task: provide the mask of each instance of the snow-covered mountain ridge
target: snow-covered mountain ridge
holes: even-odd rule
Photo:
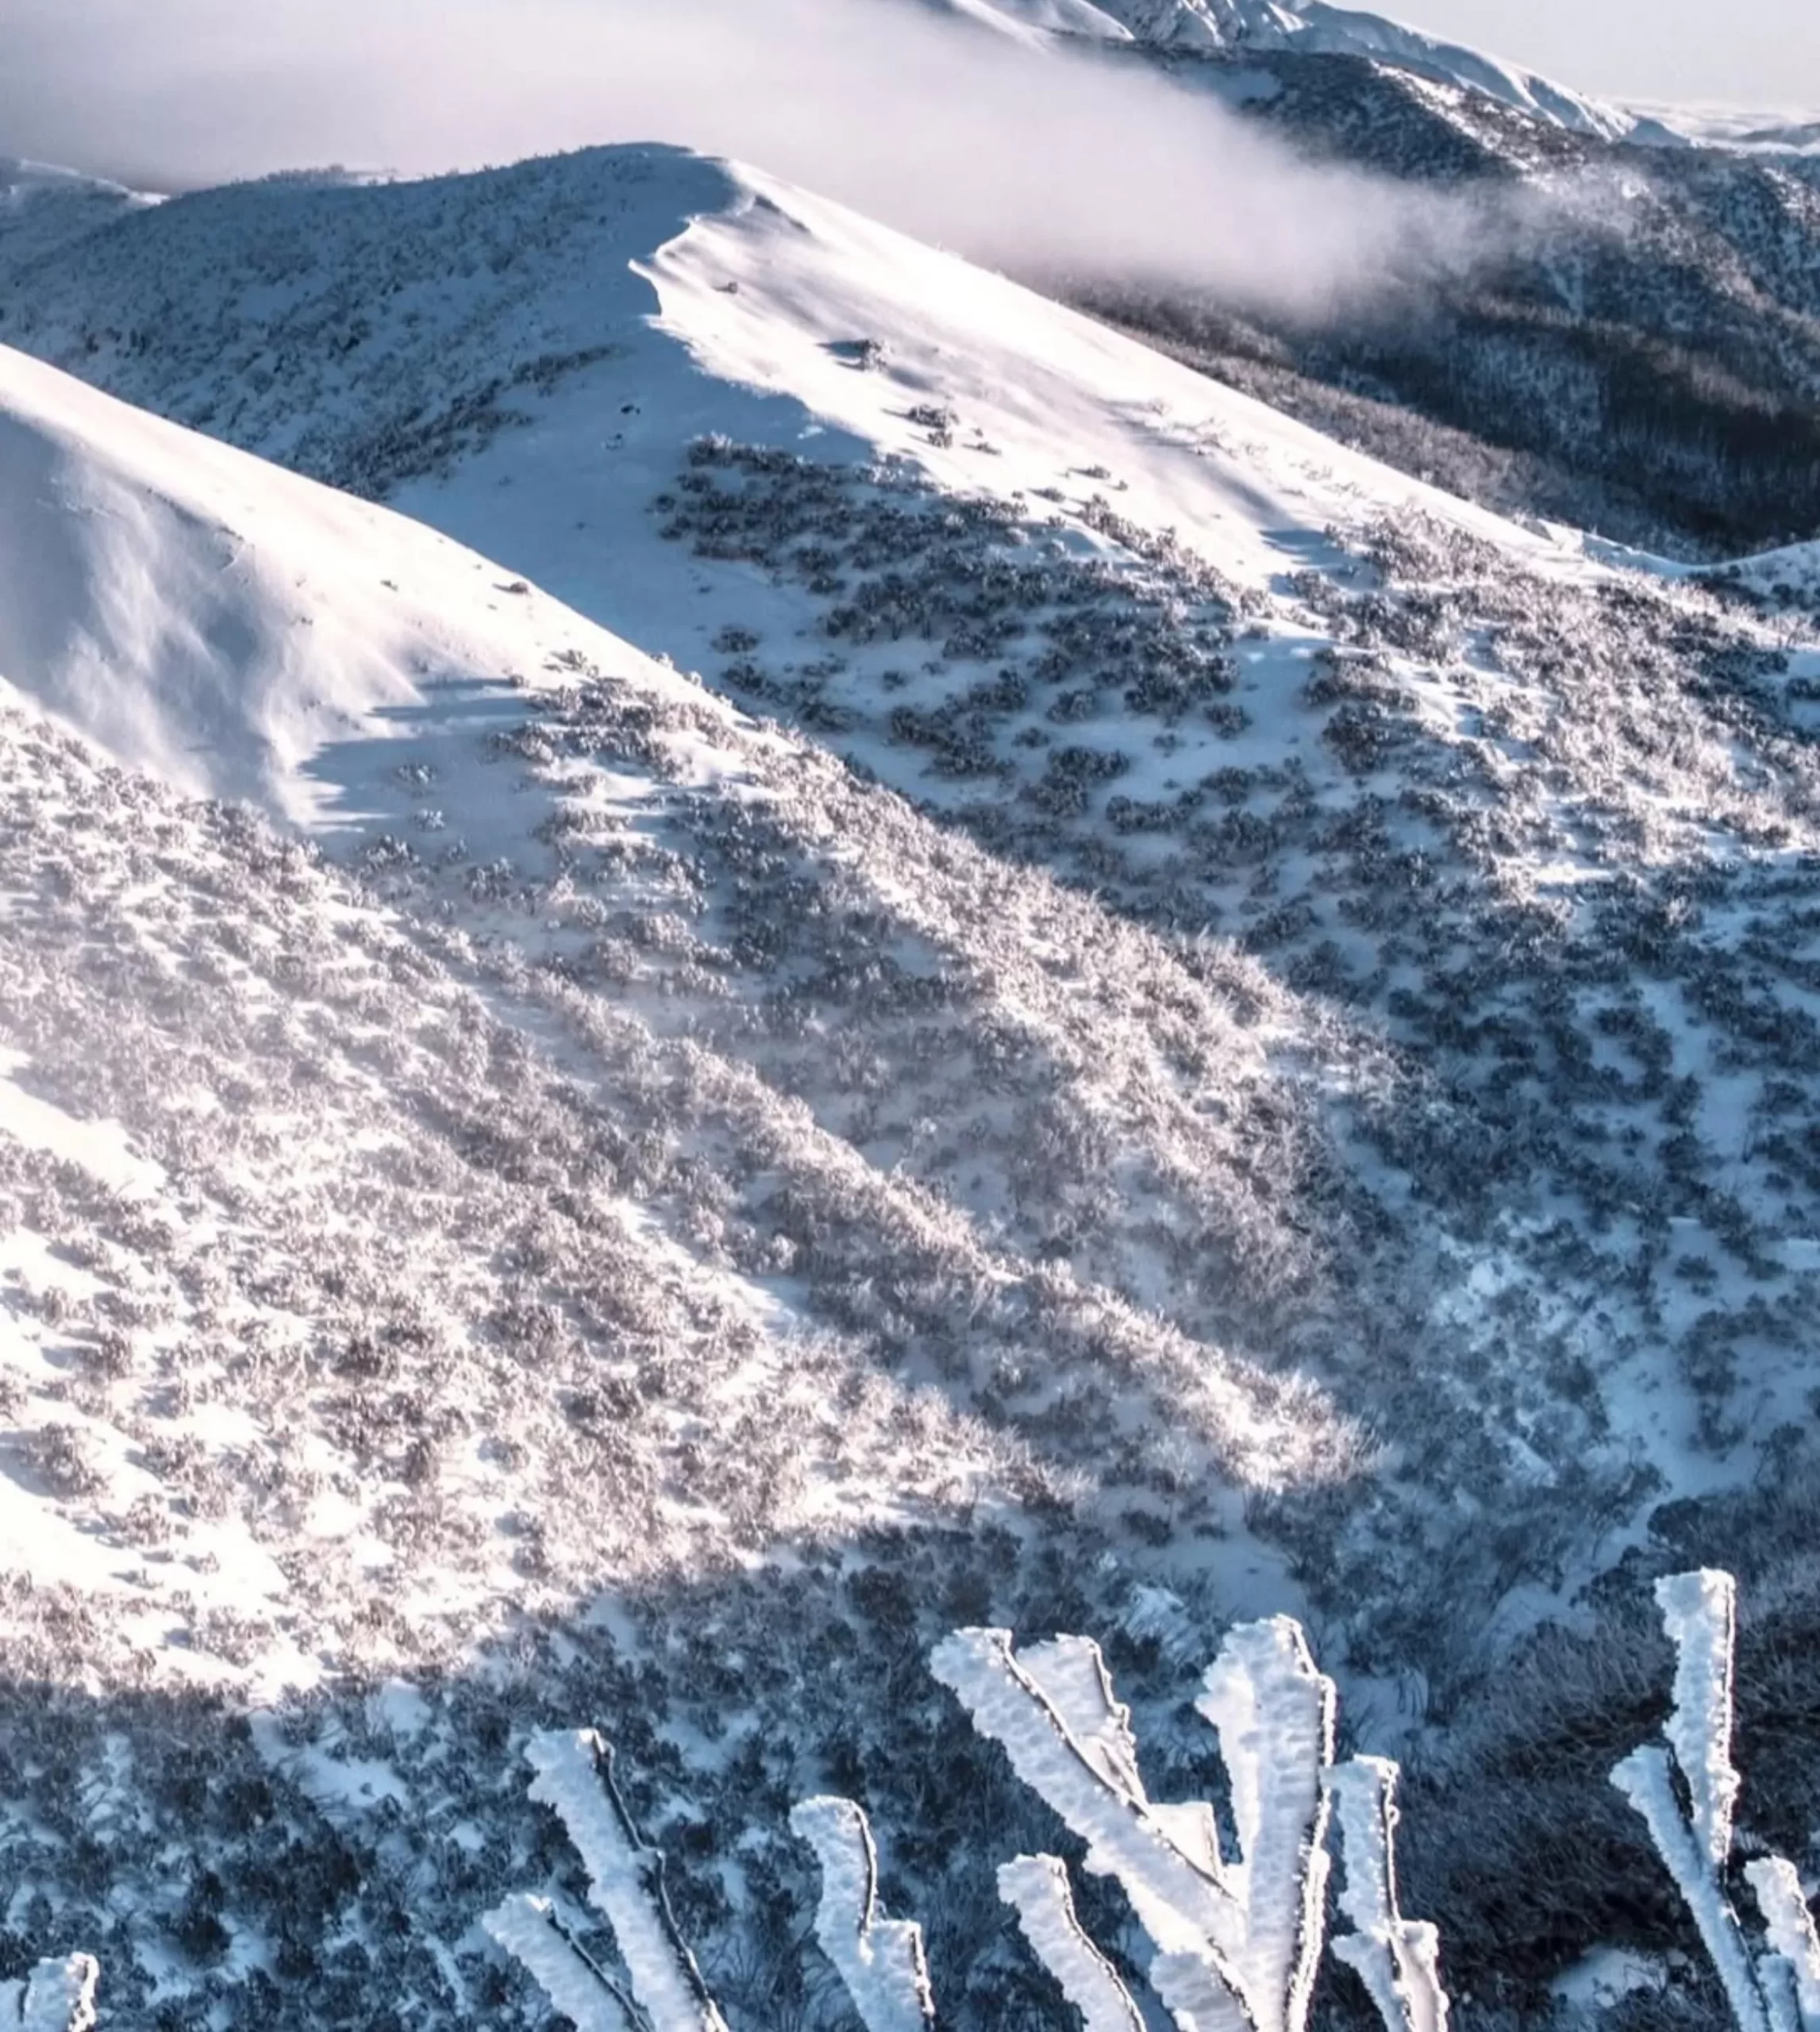
[[[1820,528],[1816,399],[1820,397],[1820,190],[1799,117],[1714,119],[1660,107],[1622,110],[1353,10],[1237,7],[1213,17],[1164,8],[1095,44],[1099,60],[1113,71],[1159,70],[1330,165],[1341,163],[1473,214],[1463,232],[1475,257],[1460,276],[1429,276],[1351,315],[1314,318],[1236,307],[1189,279],[1048,273],[1036,278],[1344,440],[1497,508],[1589,525],[1643,547],[1711,558],[1807,537]]]
[[[1808,920],[1820,826],[1813,630],[1722,585],[1655,579],[1410,481],[1050,303],[753,171],[629,149],[409,185],[234,189],[172,202],[7,268],[6,331],[148,406],[407,510],[415,524],[136,414],[17,354],[0,354],[0,675],[7,677],[5,992],[8,1496],[28,1564],[9,1585],[7,1865],[60,1904],[9,1922],[36,1945],[93,1946],[132,2007],[236,2024],[374,2023],[380,1995],[429,2026],[529,2011],[467,1929],[499,1889],[562,1880],[511,1765],[525,1727],[597,1717],[620,1739],[657,1831],[694,1857],[692,1927],[754,2024],[785,2019],[802,1889],[779,1807],[829,1773],[868,1795],[970,2025],[1005,2024],[977,1814],[1017,1815],[918,1675],[926,1636],[958,1618],[1107,1632],[1164,1755],[1191,1756],[1172,1719],[1214,1621],[1309,1600],[1391,1736],[1395,1683],[1451,1718],[1482,1688],[1487,1650],[1649,1534],[1656,1503],[1737,1488],[1799,1438],[1820,1259],[1820,1049]],[[1410,1862],[1464,1969],[1539,1990],[1584,1938],[1550,1910],[1514,1931],[1468,1840],[1492,1753],[1428,1810]],[[160,1826],[175,1799],[209,1860],[175,1876]]]
[[[0,156],[0,241],[11,260],[21,260],[85,233],[157,200],[104,179],[94,178],[57,167]]]
[[[1095,0],[1079,15],[1033,22],[1029,9],[1008,0],[987,0],[1012,22],[1111,40],[1128,38],[1158,48],[1230,53],[1283,52],[1364,58],[1476,91],[1568,131],[1603,139],[1680,144],[1682,137],[1662,120],[1602,102],[1537,75],[1371,12],[1327,4],[1327,0]]]
[[[475,1912],[529,1863],[529,1813],[485,1731],[586,1704],[662,1768],[661,1730],[727,1731],[725,1645],[752,1645],[745,1716],[787,1753],[813,1758],[844,1573],[874,1576],[882,1614],[938,1544],[948,1588],[972,1561],[1091,1564],[1125,1597],[1122,1544],[1159,1488],[1231,1590],[1280,1595],[1281,1567],[1243,1531],[1243,1491],[1333,1483],[1360,1442],[1319,1387],[1216,1352],[1149,1301],[1160,1248],[1226,1262],[1213,1308],[1235,1323],[1241,1287],[1275,1307],[1315,1268],[1295,1209],[1267,1241],[1253,1168],[1306,1180],[1322,1131],[1287,1071],[1288,1006],[1256,968],[1198,968],[1037,874],[999,865],[441,538],[130,413],[15,354],[0,354],[0,552],[33,568],[5,583],[3,967],[5,1253],[6,1868],[41,1897],[13,1926],[79,1929],[106,1962],[114,2009],[351,2023],[402,1874],[416,1880],[391,1968],[437,2024],[470,2015]],[[98,1730],[114,1776],[82,1805],[110,1859],[102,1903],[70,1876],[68,1760]],[[744,1765],[720,1807],[755,1871],[798,1868]],[[331,833],[329,865],[246,813],[180,791],[238,791]],[[211,1776],[185,1795],[181,1867],[150,1834],[176,1759],[202,1753]],[[1149,1183],[1124,1214],[1074,1206],[1103,1164]],[[39,717],[38,701],[103,737],[129,770]],[[211,1717],[222,1693],[263,1714],[250,1741]],[[1178,1195],[1213,1219],[1197,1243],[1168,1240]],[[1078,1230],[1099,1267],[1083,1276],[1048,1239]],[[260,1973],[275,1952],[295,1964],[278,1999]],[[1220,1059],[1218,1105],[1186,1064]],[[364,1817],[387,1802],[387,1861]],[[712,1757],[683,1791],[734,1778]],[[1121,1467],[1102,1439],[1129,1418]]]

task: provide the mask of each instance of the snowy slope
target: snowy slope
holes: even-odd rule
[[[59,246],[157,201],[106,179],[95,179],[52,166],[0,156],[0,279],[13,265],[52,252]]]
[[[174,203],[91,244],[80,288],[38,271],[24,336],[129,394],[325,476],[371,488],[617,631],[823,741],[998,854],[1046,866],[1143,922],[1234,937],[1294,987],[1379,1026],[1484,1115],[1474,1133],[1513,1153],[1561,1105],[1583,1109],[1587,1147],[1511,1173],[1514,1195],[1472,1211],[1470,1247],[1419,1218],[1408,1246],[1443,1257],[1424,1333],[1442,1370],[1567,1203],[1633,1202],[1631,1161],[1599,1142],[1653,1094],[1664,1052],[1684,1080],[1741,1049],[1710,996],[1650,1009],[1641,1086],[1603,1045],[1507,1083],[1497,1022],[1460,1027],[1449,1006],[1471,979],[1497,980],[1519,1029],[1546,985],[1518,955],[1609,939],[1608,911],[1656,911],[1693,854],[1750,891],[1766,826],[1791,845],[1810,837],[1804,695],[1776,686],[1779,637],[1689,587],[1650,591],[1590,564],[1576,539],[1507,524],[1396,475],[1012,285],[765,179],[666,152],[607,151],[475,178],[355,190],[229,190]],[[1684,1479],[1699,1393],[1624,1406],[1614,1464],[1637,1434],[1661,1474]],[[1596,1331],[1607,1351],[1707,1335],[1698,1237],[1687,1296]],[[1616,779],[1565,674],[1596,668],[1635,756]],[[1506,1465],[1519,1481],[1584,1436],[1542,1393]],[[1399,1176],[1439,1153],[1405,1147],[1398,1121],[1353,1125]],[[1764,1203],[1779,1239],[1758,1250],[1797,1261],[1808,1217]],[[1738,1146],[1728,1121],[1750,1096],[1726,1073],[1706,1133]],[[1583,1020],[1612,1023],[1589,959]],[[1793,1374],[1759,1400],[1755,1420],[1780,1417]],[[1576,1275],[1608,1291],[1624,1280],[1588,1260]],[[1654,1253],[1625,1217],[1613,1245]]]
[[[25,567],[0,590],[0,660],[15,690],[136,771],[182,795],[251,802],[338,842],[335,852],[395,902],[412,902],[585,977],[600,959],[597,935],[614,929],[633,976],[600,979],[624,1021],[650,960],[675,964],[691,949],[687,918],[733,939],[725,952],[701,945],[693,965],[721,975],[694,992],[724,999],[760,957],[740,961],[737,918],[752,901],[711,882],[705,839],[749,824],[786,789],[818,838],[872,806],[899,837],[860,885],[914,886],[927,930],[901,929],[904,964],[937,921],[925,914],[954,881],[986,881],[1004,909],[1003,879],[951,849],[882,793],[856,793],[838,772],[444,537],[133,412],[18,355],[0,354],[8,487],[0,491],[5,554]],[[45,1072],[21,1041],[6,1126],[17,1141],[75,1159],[111,1191],[155,1193],[171,1170],[136,1145],[114,1116],[90,1156],[50,1100],[29,1098]],[[1267,1478],[1316,1432],[1226,1435]],[[638,756],[584,752],[572,731],[591,715],[602,742],[614,714],[643,728]],[[14,703],[15,740],[83,766],[79,750],[31,733]],[[906,1076],[876,1128],[883,1148],[895,1141],[886,1122],[917,1099]],[[808,840],[787,852],[791,881],[814,888]],[[332,881],[321,876],[321,929],[338,941]],[[1044,991],[1019,987],[1020,1022],[1039,1021]],[[686,888],[674,859],[686,836],[699,830]],[[717,1026],[708,1009],[687,1014],[689,1031],[705,1040]],[[28,991],[10,998],[16,1020],[48,1006]],[[746,1052],[766,1050],[748,1016],[734,1026]],[[683,1024],[692,991],[671,983],[681,1000],[661,1023]],[[994,1216],[1007,1236],[1035,1210]],[[333,1169],[333,1137],[317,1143],[316,1159]],[[68,1037],[57,1049],[71,1070],[83,1063]],[[933,864],[913,877],[918,838]],[[1253,1079],[1270,1076],[1252,1045]],[[444,969],[463,945],[433,954]]]
[[[222,2024],[378,2023],[350,1955],[399,1933],[414,2023],[460,2023],[492,1980],[467,1928],[496,1887],[550,1868],[508,1754],[527,1725],[600,1718],[648,1776],[643,1807],[701,1860],[702,1934],[761,1991],[795,1951],[754,1916],[801,1904],[779,1803],[857,1768],[928,1909],[989,1910],[988,1854],[928,1832],[933,1705],[915,1649],[953,1620],[1136,1630],[1135,1682],[1165,1744],[1202,1628],[1313,1596],[1344,1669],[1456,1697],[1500,1641],[1638,1538],[1661,1495],[1737,1486],[1804,1413],[1820,1273],[1820,1031],[1810,949],[1820,652],[1799,616],[1598,561],[1570,532],[1516,527],[1399,476],[1029,293],[762,176],[666,151],[621,150],[413,185],[210,192],[149,210],[22,271],[17,336],[141,402],[409,513],[346,499],[1,353],[0,676],[7,679],[0,1047],[9,1527],[25,1804],[0,1803],[20,1876],[61,1889],[74,1923],[31,1920],[33,1945],[99,1950],[136,2000],[206,1998]],[[178,1739],[208,1741],[224,1777],[198,1793],[215,1891],[171,1884],[155,1835]],[[59,1729],[88,1746],[119,1883],[104,1898],[57,1792]],[[248,1738],[187,1703],[294,1688]],[[288,1902],[283,1844],[308,1852],[309,1895]],[[294,1952],[287,1902],[321,1917]]]
[[[13,1926],[92,1942],[117,2011],[218,2004],[221,2022],[350,2023],[344,1945],[384,1937],[395,1870],[415,1880],[402,1961],[429,2023],[469,2015],[479,1884],[456,1824],[498,1859],[529,1830],[502,1732],[578,1703],[635,1732],[674,1716],[691,1793],[751,1782],[700,1745],[727,1729],[725,1689],[689,1649],[691,1630],[756,1619],[750,1722],[814,1757],[844,1711],[792,1692],[805,1654],[825,1654],[845,1574],[875,1572],[883,1614],[931,1541],[1017,1614],[1038,1571],[1003,1570],[1006,1545],[1101,1575],[1110,1618],[1156,1549],[1159,1487],[1194,1546],[1181,1584],[1259,1607],[1292,1591],[1242,1517],[1262,1491],[1333,1486],[1358,1460],[1357,1428],[1318,1384],[1246,1356],[1270,1310],[1324,1276],[1302,1233],[1333,1160],[1286,1039],[1299,1020],[1280,991],[1237,958],[1200,968],[1037,873],[998,864],[444,538],[137,414],[17,354],[0,352],[0,554],[27,563],[1,590],[0,826],[0,1373],[6,1868],[56,1903],[14,1909]],[[173,1863],[168,1765],[210,1739],[221,1694],[278,1711],[205,1757],[269,1803],[249,1820],[191,1784]],[[68,1773],[94,1731],[106,1899],[71,1875]],[[352,1842],[382,1804],[391,1845],[319,1911],[296,1846]],[[243,795],[330,841],[326,862],[245,810],[194,799]],[[275,2008],[258,1974],[298,1938],[310,1949]],[[730,1823],[787,1850],[758,1801],[729,1796]],[[1159,1252],[1187,1249],[1206,1272],[1164,1292]],[[1125,1211],[1102,1206],[1102,1166],[1143,1184]],[[560,1649],[531,1672],[507,1632],[530,1627]],[[1218,1053],[1218,1102],[1183,1064]]]

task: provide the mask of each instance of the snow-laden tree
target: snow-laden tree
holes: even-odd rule
[[[1350,1884],[1342,1906],[1358,1930],[1343,1945],[1391,2032],[1443,2032],[1447,2011],[1432,1929],[1410,1926],[1396,1910],[1391,1765],[1333,1765],[1335,1688],[1315,1666],[1299,1625],[1280,1617],[1233,1629],[1206,1675],[1197,1708],[1217,1730],[1229,1783],[1238,1854],[1226,1856],[1210,1804],[1152,1802],[1140,1774],[1128,1709],[1118,1702],[1098,1645],[1066,1636],[1019,1652],[1004,1630],[960,1630],[936,1649],[931,1664],[983,1732],[1004,1747],[1014,1770],[1087,1845],[1086,1868],[1118,1881],[1155,1949],[1148,1976],[1183,2032],[1303,2032],[1325,1938],[1329,1811],[1340,1803]],[[1096,1999],[1093,2032],[1119,2026],[1132,2000],[1095,1981],[1053,1892],[1045,1904],[1037,1874],[1051,1859],[1021,1858],[1002,1887],[1025,1919],[1026,1934],[1075,1999]]]
[[[98,1966],[92,1957],[78,1953],[62,1961],[41,1961],[28,1978],[0,1982],[0,2032],[89,2032],[96,2022],[94,1997],[98,1980]]]
[[[1820,2032],[1820,1939],[1792,1865],[1776,1856],[1753,1860],[1742,1869],[1764,1919],[1764,1945],[1751,1945],[1725,1882],[1733,1859],[1734,1811],[1742,1784],[1733,1761],[1736,1586],[1729,1573],[1703,1570],[1664,1578],[1654,1591],[1665,1627],[1677,1654],[1672,1711],[1664,1730],[1665,1745],[1643,1745],[1616,1766],[1611,1780],[1643,1818],[1656,1848],[1687,1903],[1722,1985],[1738,2032]],[[1676,1786],[1677,1774],[1685,1791],[1685,1807]]]

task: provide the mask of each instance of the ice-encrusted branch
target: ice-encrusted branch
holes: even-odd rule
[[[1780,1857],[1768,1857],[1746,1863],[1744,1872],[1763,1917],[1771,1953],[1764,1957],[1766,1969],[1766,1991],[1772,1980],[1793,2014],[1792,2023],[1801,2032],[1820,2032],[1820,1933],[1803,1895],[1799,1876],[1792,1864]]]
[[[1772,2032],[1743,1932],[1699,1830],[1684,1817],[1675,1789],[1672,1764],[1665,1749],[1646,1745],[1634,1751],[1614,1769],[1611,1780],[1643,1819],[1654,1846],[1687,1904],[1726,1995],[1738,2032]]]
[[[483,1917],[483,1928],[498,1945],[516,1958],[539,1984],[556,2010],[571,2021],[579,2032],[637,2032],[637,2022],[628,2000],[606,1972],[585,1954],[558,1919],[549,1900],[518,1893]]]
[[[818,1797],[798,1803],[791,1813],[791,1827],[817,1854],[823,1884],[816,1920],[817,1938],[825,1954],[840,1975],[867,2032],[924,2032],[933,2023],[934,2012],[921,1926],[883,1918],[878,1909],[876,1852],[866,1815],[856,1804],[843,1798]]]
[[[1211,1809],[1199,1803],[1174,1809],[1152,1805],[1140,1778],[1127,1710],[1115,1700],[1098,1645],[1084,1638],[1062,1638],[1017,1653],[1009,1631],[973,1628],[956,1632],[937,1646],[930,1659],[934,1676],[960,1699],[979,1731],[1003,1746],[1014,1772],[1087,1845],[1085,1867],[1121,1884],[1141,1924],[1159,1952],[1150,1971],[1159,1994],[1179,2019],[1199,2008],[1210,2025],[1253,2031],[1240,1999],[1240,1975],[1216,1942],[1232,1936],[1239,1906],[1226,1882]]]
[[[1051,1855],[1022,1856],[1001,1865],[996,1876],[1001,1897],[1018,1911],[1022,1931],[1033,1953],[1048,1968],[1081,2017],[1083,2032],[1144,2032],[1144,2019],[1121,1978],[1079,1922],[1065,1864]]]
[[[89,2032],[96,2022],[95,1995],[99,1974],[97,1961],[86,1954],[75,1954],[63,1960],[41,1961],[28,1978],[0,1982],[0,2027],[12,2032]]]
[[[678,1928],[664,1889],[662,1855],[641,1839],[613,1779],[610,1748],[595,1731],[585,1731],[540,1732],[528,1744],[525,1756],[537,1774],[530,1795],[560,1815],[590,1875],[590,1899],[607,1918],[630,1980],[631,1990],[652,2032],[726,2032],[725,2024]],[[525,1915],[505,1921],[517,1930]]]
[[[1713,1870],[1722,1869],[1730,1856],[1735,1807],[1742,1784],[1732,1759],[1737,1588],[1730,1574],[1703,1569],[1660,1580],[1654,1590],[1664,1624],[1677,1653],[1673,1711],[1664,1733],[1687,1787],[1692,1807],[1691,1830]]]
[[[1733,1761],[1736,1588],[1730,1574],[1704,1569],[1664,1578],[1656,1584],[1656,1598],[1676,1654],[1673,1711],[1664,1730],[1668,1747],[1642,1745],[1617,1765],[1611,1779],[1644,1821],[1654,1845],[1687,1906],[1717,1973],[1739,2032],[1820,2032],[1820,1945],[1791,1865],[1776,1857],[1753,1861],[1745,1868],[1765,1921],[1768,1948],[1753,1953],[1725,1885],[1723,1873],[1731,1861],[1733,1819],[1741,1782]],[[1689,1810],[1684,1811],[1675,1784],[1677,1770],[1686,1789]]]
[[[1399,1815],[1395,1796],[1399,1768],[1389,1760],[1360,1756],[1333,1768],[1327,1774],[1326,1788],[1337,1810],[1343,1865],[1338,1903],[1354,1931],[1333,1939],[1333,1956],[1357,1973],[1389,2032],[1446,2032],[1449,2006],[1439,1972],[1439,1934],[1433,1924],[1404,1919],[1400,1910],[1396,1876],[1395,1837]]]
[[[1128,1711],[1117,1702],[1097,1645],[1068,1636],[1018,1653],[1004,1630],[962,1630],[937,1646],[931,1658],[935,1676],[958,1696],[981,1733],[1002,1745],[1015,1772],[1087,1845],[1086,1868],[1119,1882],[1157,1952],[1148,1972],[1158,1995],[1186,2032],[1301,2032],[1321,1948],[1326,1866],[1322,1772],[1331,1754],[1333,1688],[1315,1669],[1299,1627],[1284,1618],[1233,1630],[1206,1679],[1200,1711],[1218,1729],[1232,1780],[1242,1855],[1233,1863],[1222,1857],[1213,1809],[1204,1801],[1172,1805],[1150,1801],[1139,1772]]]
[[[1205,1675],[1197,1711],[1216,1729],[1229,1782],[1241,1861],[1227,1869],[1227,1880],[1243,1910],[1243,1937],[1232,1948],[1243,1974],[1245,1994],[1263,2032],[1287,2032],[1305,2023],[1322,1950],[1329,1864],[1325,1838],[1329,1808],[1322,1776],[1333,1762],[1336,1695],[1333,1682],[1318,1672],[1299,1624],[1282,1616],[1233,1628]]]

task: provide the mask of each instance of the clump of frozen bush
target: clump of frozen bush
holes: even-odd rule
[[[1118,1701],[1097,1644],[1072,1636],[1018,1651],[1004,1630],[964,1629],[937,1645],[931,1664],[984,1735],[1002,1745],[1014,1771],[1086,1845],[1085,1868],[1117,1881],[1153,1949],[1149,1983],[1182,2032],[1304,2032],[1326,1939],[1329,1821],[1337,1815],[1343,1845],[1341,1909],[1353,1930],[1334,1942],[1336,1955],[1357,1973],[1389,2032],[1445,2032],[1448,2011],[1433,1928],[1406,1922],[1398,1909],[1394,1849],[1395,1766],[1373,1759],[1333,1762],[1334,1686],[1316,1667],[1299,1625],[1281,1617],[1233,1629],[1205,1676],[1198,1709],[1217,1731],[1230,1784],[1235,1853],[1210,1803],[1152,1802],[1140,1773],[1129,1710]],[[625,1975],[610,1972],[586,1953],[550,1901],[518,1895],[487,1915],[486,1926],[583,2032],[724,2032],[724,2023],[669,1913],[658,1855],[639,1838],[612,1778],[610,1756],[598,1737],[585,1733],[533,1738],[533,1795],[559,1812],[589,1870],[591,1900],[610,1922]],[[816,1853],[823,1884],[815,1933],[868,2032],[919,2032],[934,2023],[934,2003],[921,1928],[879,1912],[875,1851],[865,1813],[851,1800],[817,1797],[793,1810],[791,1827]],[[1020,1855],[1000,1867],[998,1885],[1029,1945],[1093,2032],[1141,2032],[1145,2016],[1118,1970],[1079,1921],[1067,1864],[1051,1855]]]

